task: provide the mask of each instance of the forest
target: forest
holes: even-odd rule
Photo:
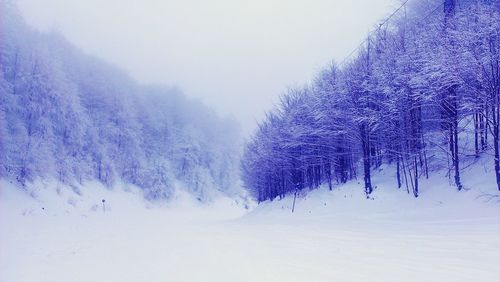
[[[0,0],[0,282],[84,282],[309,281],[500,281],[500,0],[202,0]]]
[[[201,103],[187,98],[175,87],[140,85],[121,70],[97,58],[88,55],[71,44],[58,32],[44,33],[33,29],[24,22],[14,2],[1,0],[0,7],[2,14],[0,21],[0,109],[0,178],[5,178],[21,187],[38,180],[52,179],[69,186],[96,180],[110,187],[120,183],[133,184],[143,189],[147,199],[169,199],[178,182],[200,200],[205,201],[218,191],[230,194],[235,192],[237,187],[240,144],[237,123],[227,118],[223,118]]]
[[[331,64],[318,73],[313,82],[303,87],[291,88],[282,95],[279,105],[268,113],[246,145],[241,164],[243,183],[259,202],[327,184],[330,190],[336,185],[356,178],[364,184],[365,194],[368,198],[377,186],[372,181],[372,173],[384,164],[395,166],[394,186],[403,189],[415,197],[419,197],[419,180],[436,170],[447,170],[450,184],[460,191],[464,189],[460,173],[463,166],[482,156],[492,156],[491,166],[495,169],[496,184],[500,191],[500,158],[499,154],[500,108],[500,1],[482,0],[430,0],[406,5],[407,1],[381,24],[376,27],[351,55],[342,62]]]

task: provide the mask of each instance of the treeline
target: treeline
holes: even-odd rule
[[[466,138],[473,138],[473,155],[478,156],[484,151],[493,152],[496,182],[500,191],[499,135],[500,119],[500,1],[480,0],[461,1],[459,6],[455,0],[418,1],[409,10],[405,5],[385,23],[377,27],[360,47],[354,57],[339,66],[333,64],[321,71],[313,83],[302,88],[292,89],[282,96],[279,106],[270,112],[247,144],[241,164],[244,184],[258,201],[282,197],[288,193],[327,184],[331,190],[334,183],[343,183],[354,178],[362,178],[367,198],[374,189],[371,172],[385,163],[393,164],[396,169],[395,185],[405,188],[417,198],[419,194],[419,178],[428,176],[431,156],[441,153],[447,160],[452,181],[459,191],[463,188],[460,173]]]
[[[202,201],[216,191],[232,192],[238,179],[238,128],[232,121],[222,119],[201,104],[187,99],[176,89],[139,85],[119,70],[95,58],[86,55],[71,45],[61,35],[40,33],[29,28],[18,14],[11,1],[0,1],[0,176],[16,182],[21,186],[38,179],[54,178],[68,185],[96,180],[110,186],[120,181],[137,185],[145,190],[146,197],[152,199],[167,198],[171,195],[175,183],[179,182]]]

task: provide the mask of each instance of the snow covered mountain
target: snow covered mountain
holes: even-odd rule
[[[238,126],[234,121],[218,117],[214,112],[198,102],[189,100],[177,89],[165,87],[140,85],[120,70],[98,59],[84,54],[58,34],[37,32],[26,25],[18,14],[13,1],[0,1],[0,133],[0,177],[24,187],[32,182],[54,179],[62,184],[76,186],[96,180],[110,187],[122,182],[141,187],[147,199],[161,199],[170,198],[176,189],[185,189],[201,201],[210,200],[216,193],[239,195],[238,174],[240,142]]]

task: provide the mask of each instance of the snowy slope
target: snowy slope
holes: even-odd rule
[[[430,180],[422,180],[422,195],[417,199],[394,187],[393,173],[389,167],[375,174],[374,181],[377,186],[373,200],[365,200],[361,184],[354,181],[330,191],[322,188],[297,197],[295,214],[289,211],[294,198],[290,196],[280,201],[265,202],[247,213],[240,203],[227,199],[221,199],[210,205],[200,205],[183,194],[177,194],[177,200],[162,206],[145,202],[135,188],[109,190],[91,184],[81,196],[63,186],[58,194],[53,183],[38,189],[33,198],[4,182],[0,183],[0,281],[269,281],[500,281],[500,203],[489,171],[485,171],[481,162],[464,171],[465,186],[470,190],[456,192],[443,175],[433,174]],[[106,198],[107,210],[102,212],[101,198]]]

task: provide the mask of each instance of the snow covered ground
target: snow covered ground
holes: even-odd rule
[[[159,206],[142,201],[138,191],[131,189],[127,192],[117,189],[110,191],[97,185],[88,185],[79,195],[68,188],[55,188],[55,183],[31,192],[33,197],[12,187],[6,182],[0,182],[0,282],[67,281],[273,281],[500,281],[500,204],[491,175],[477,166],[464,174],[465,184],[469,191],[457,192],[447,182],[443,176],[435,175],[428,181],[423,181],[421,197],[417,199],[394,187],[393,173],[388,169],[376,174],[373,181],[377,186],[373,200],[364,199],[361,185],[355,181],[331,191],[320,189],[298,197],[295,214],[290,212],[293,196],[277,201],[264,203],[248,212],[233,200],[221,199],[209,205],[200,205],[180,193],[177,200],[167,205]],[[106,199],[106,213],[102,209],[102,199]]]

